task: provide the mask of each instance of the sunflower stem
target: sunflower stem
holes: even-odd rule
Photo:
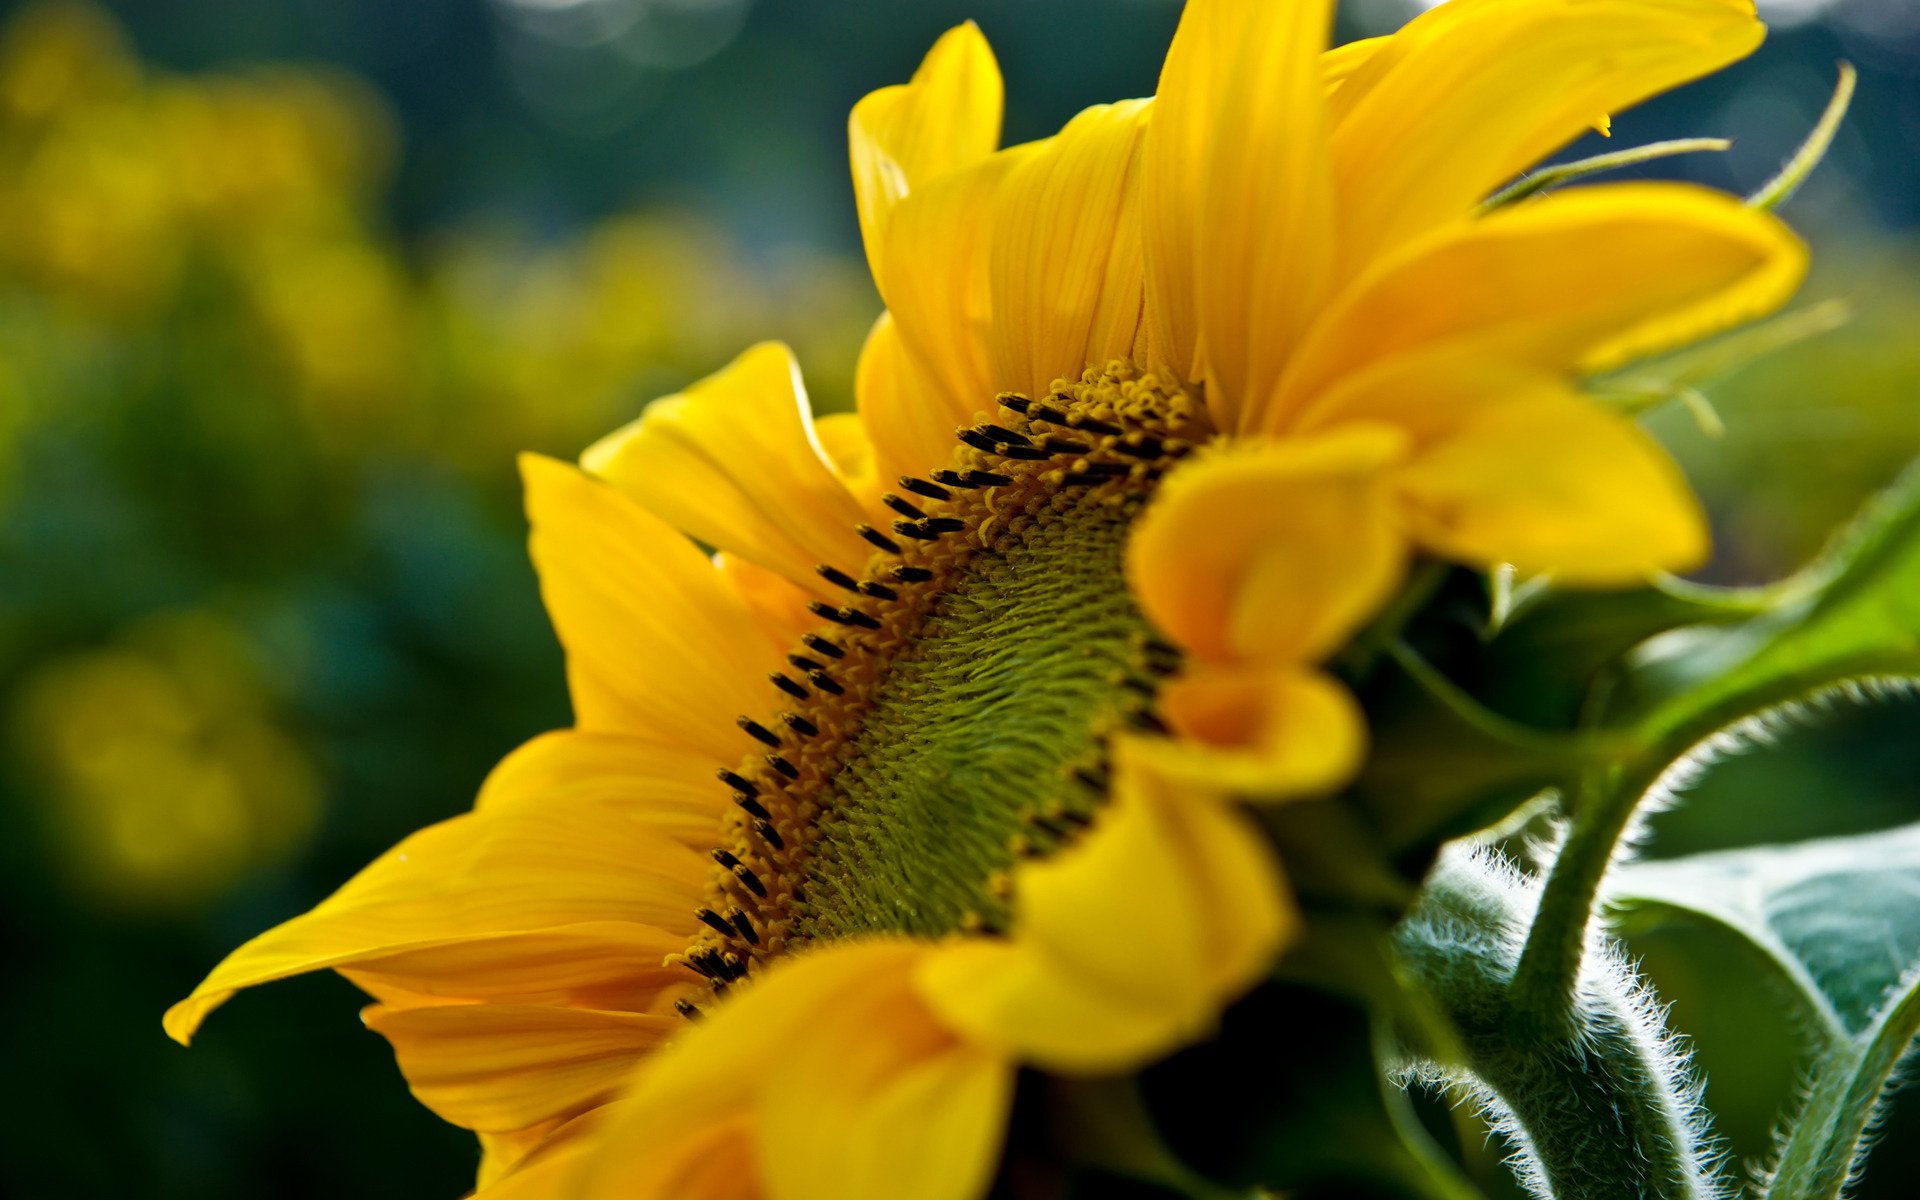
[[[1600,887],[1645,789],[1629,780],[1620,762],[1591,766],[1579,780],[1570,824],[1550,868],[1509,989],[1515,1014],[1542,1035],[1564,1036],[1577,1029],[1576,999],[1578,979],[1589,950],[1590,932]]]

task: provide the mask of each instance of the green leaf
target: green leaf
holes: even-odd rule
[[[1798,995],[1818,1043],[1805,1104],[1793,1120],[1767,1195],[1782,1200],[1834,1200],[1858,1170],[1872,1116],[1899,1062],[1920,1029],[1920,823],[1881,833],[1724,852],[1624,866],[1609,880],[1608,897],[1625,932],[1674,921],[1703,922],[1733,931]]]
[[[1908,470],[1814,565],[1770,592],[1762,612],[1732,625],[1695,626],[1669,631],[1641,647],[1619,684],[1604,701],[1604,725],[1634,728],[1650,741],[1670,746],[1700,739],[1774,705],[1808,698],[1847,679],[1920,678],[1920,468]]]
[[[1605,898],[1619,911],[1621,930],[1629,933],[1674,920],[1709,922],[1735,932],[1761,953],[1783,981],[1805,996],[1815,1031],[1830,1044],[1854,1040],[1873,1025],[1889,993],[1920,959],[1920,823],[1887,832],[1812,841],[1784,847],[1760,847],[1624,865],[1609,876]]]

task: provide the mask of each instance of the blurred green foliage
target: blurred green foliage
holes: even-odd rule
[[[1013,135],[1035,136],[1085,102],[1149,88],[1175,7],[1147,0],[891,8],[867,3],[746,8],[739,52],[639,75],[649,92],[606,102],[637,119],[563,130],[481,66],[493,9],[454,2],[364,3],[125,6],[134,30],[190,71],[146,63],[106,11],[75,2],[11,5],[0,35],[0,929],[7,951],[0,1031],[8,1098],[0,1115],[0,1194],[26,1196],[456,1196],[470,1182],[471,1142],[409,1101],[380,1041],[352,1026],[353,989],[330,978],[290,983],[231,1007],[188,1054],[161,1037],[158,1015],[232,945],[311,904],[403,833],[464,808],[490,764],[525,737],[567,721],[560,665],[525,557],[512,456],[525,449],[569,456],[645,404],[769,336],[794,343],[819,406],[846,406],[857,344],[878,307],[854,250],[839,131],[851,98],[904,75],[935,30],[982,14],[1014,80]],[[1805,196],[1821,266],[1809,295],[1847,297],[1858,314],[1848,327],[1742,369],[1708,389],[1727,431],[1709,438],[1680,410],[1654,415],[1716,514],[1719,581],[1773,579],[1811,555],[1838,521],[1920,449],[1920,246],[1870,215],[1900,210],[1883,183],[1844,175]],[[1912,705],[1834,719],[1765,757],[1734,762],[1660,823],[1663,852],[1882,827],[1920,817]],[[1707,935],[1665,931],[1636,946],[1699,1044],[1711,1101],[1737,1154],[1759,1154],[1791,1077],[1747,1048],[1782,1043],[1778,1010],[1726,985],[1739,964]],[[209,64],[216,35],[231,53],[278,56],[310,40],[335,66]],[[1717,94],[1694,108],[1657,108],[1657,121],[1712,134]],[[1871,1185],[1902,1195],[1892,1147]],[[384,30],[383,59],[340,31]],[[463,186],[515,204],[463,205]]]

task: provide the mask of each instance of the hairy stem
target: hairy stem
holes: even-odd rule
[[[1540,1025],[1515,989],[1519,937],[1533,900],[1530,882],[1485,856],[1451,852],[1428,882],[1420,907],[1395,934],[1402,960],[1448,1013],[1460,1030],[1465,1062],[1414,1064],[1409,1077],[1441,1084],[1478,1105],[1513,1146],[1517,1171],[1535,1195],[1553,1200],[1707,1200],[1724,1195],[1703,1144],[1702,1124],[1686,1062],[1660,1024],[1658,1011],[1618,953],[1597,943],[1575,961],[1574,1000],[1563,1028]]]

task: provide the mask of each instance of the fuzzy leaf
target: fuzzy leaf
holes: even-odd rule
[[[1880,1097],[1920,1024],[1920,823],[1881,833],[1716,853],[1622,867],[1611,877],[1608,898],[1627,932],[1677,920],[1719,925],[1742,937],[1803,1001],[1810,1026],[1820,1040],[1805,1106],[1793,1122],[1768,1196],[1789,1200],[1822,1200],[1840,1195],[1864,1151],[1862,1141]]]

